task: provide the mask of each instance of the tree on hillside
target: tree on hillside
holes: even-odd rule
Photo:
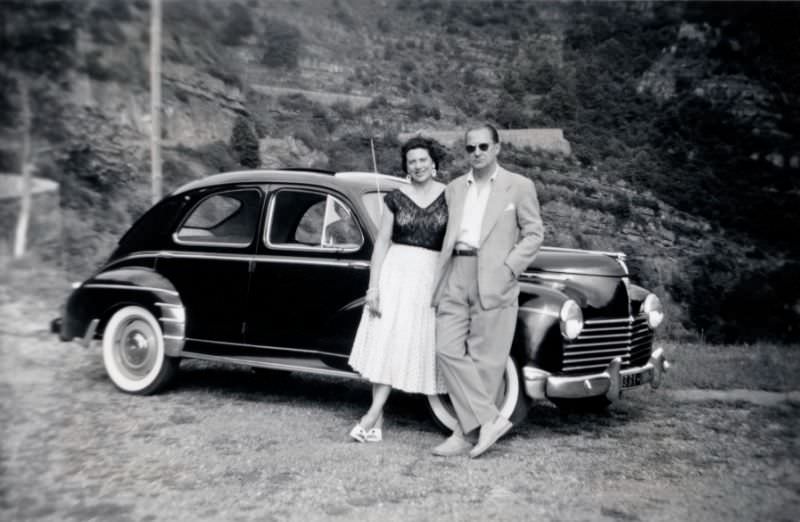
[[[251,12],[245,7],[239,3],[235,2],[230,5],[228,12],[228,17],[221,31],[221,42],[227,45],[239,45],[243,39],[253,34],[254,30],[254,26]]]
[[[33,108],[55,103],[66,87],[65,72],[73,63],[72,54],[75,45],[74,6],[65,2],[28,2],[21,0],[12,0],[5,3],[3,8],[5,17],[3,30],[0,34],[0,62],[4,65],[0,70],[0,84],[7,86],[0,95],[4,98],[0,106],[19,107],[17,115],[4,115],[4,123],[16,127],[19,135],[19,170],[22,182],[21,203],[16,226],[13,253],[14,257],[21,257],[27,249],[27,237],[32,207],[32,180],[37,151],[33,147],[34,135],[45,122],[40,120]],[[42,132],[47,133],[49,129],[43,128]]]
[[[248,168],[257,168],[260,166],[259,145],[255,134],[247,120],[240,115],[236,120],[232,129],[231,142],[231,147],[235,152],[237,160],[241,166]]]
[[[260,63],[269,67],[278,67],[297,68],[301,41],[301,35],[298,29],[292,25],[280,20],[268,18],[264,20],[263,41],[265,50]]]

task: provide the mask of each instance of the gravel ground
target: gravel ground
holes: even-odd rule
[[[192,362],[183,364],[179,379],[167,393],[152,397],[135,397],[116,392],[104,374],[99,351],[58,342],[43,329],[57,308],[49,298],[9,296],[6,290],[0,300],[0,520],[384,520],[734,520],[795,520],[800,508],[800,406],[795,393],[769,401],[748,400],[747,393],[705,396],[673,390],[632,392],[605,415],[563,415],[549,405],[536,405],[527,420],[481,459],[433,457],[429,450],[443,439],[416,397],[395,393],[389,403],[383,444],[360,444],[348,441],[347,431],[368,405],[368,387],[363,383],[295,374],[261,375],[242,368]]]

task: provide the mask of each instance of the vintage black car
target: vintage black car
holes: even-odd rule
[[[101,338],[104,366],[113,384],[124,392],[149,395],[165,387],[184,358],[233,363],[252,367],[359,378],[346,364],[363,306],[382,195],[407,181],[379,174],[286,169],[224,173],[186,184],[157,204],[130,227],[103,268],[73,290],[60,317],[50,325],[63,341],[79,341],[86,345]],[[548,399],[562,407],[603,407],[618,399],[623,391],[647,384],[657,388],[668,365],[661,349],[653,349],[654,330],[664,318],[659,297],[630,282],[623,254],[544,247],[521,279],[519,318],[499,407],[514,423],[523,420],[532,399]],[[447,428],[456,423],[447,395],[429,398],[428,404],[436,421]]]

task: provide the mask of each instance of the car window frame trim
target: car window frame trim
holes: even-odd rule
[[[335,254],[354,253],[359,252],[367,242],[367,236],[364,231],[363,226],[358,219],[354,207],[347,199],[342,197],[337,193],[333,193],[326,190],[313,187],[282,185],[270,190],[264,230],[261,239],[261,244],[269,250]],[[329,247],[321,245],[317,246],[282,244],[275,244],[270,241],[270,234],[272,226],[276,197],[283,191],[308,192],[334,198],[346,207],[358,228],[361,237],[360,244],[356,247]]]
[[[183,246],[192,246],[213,247],[239,249],[246,249],[252,246],[258,235],[259,224],[257,223],[250,241],[247,243],[226,243],[211,241],[189,241],[178,238],[178,233],[195,210],[205,201],[212,197],[231,192],[237,192],[252,191],[258,193],[259,197],[259,209],[258,213],[260,218],[260,209],[263,204],[263,198],[265,194],[261,187],[237,187],[208,193],[201,198],[184,214],[183,218],[176,227],[171,236],[174,243]],[[232,216],[229,217],[219,223],[220,224]]]

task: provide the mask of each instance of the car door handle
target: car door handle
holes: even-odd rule
[[[370,263],[365,261],[351,261],[346,265],[350,268],[363,269],[369,269],[370,267]]]

